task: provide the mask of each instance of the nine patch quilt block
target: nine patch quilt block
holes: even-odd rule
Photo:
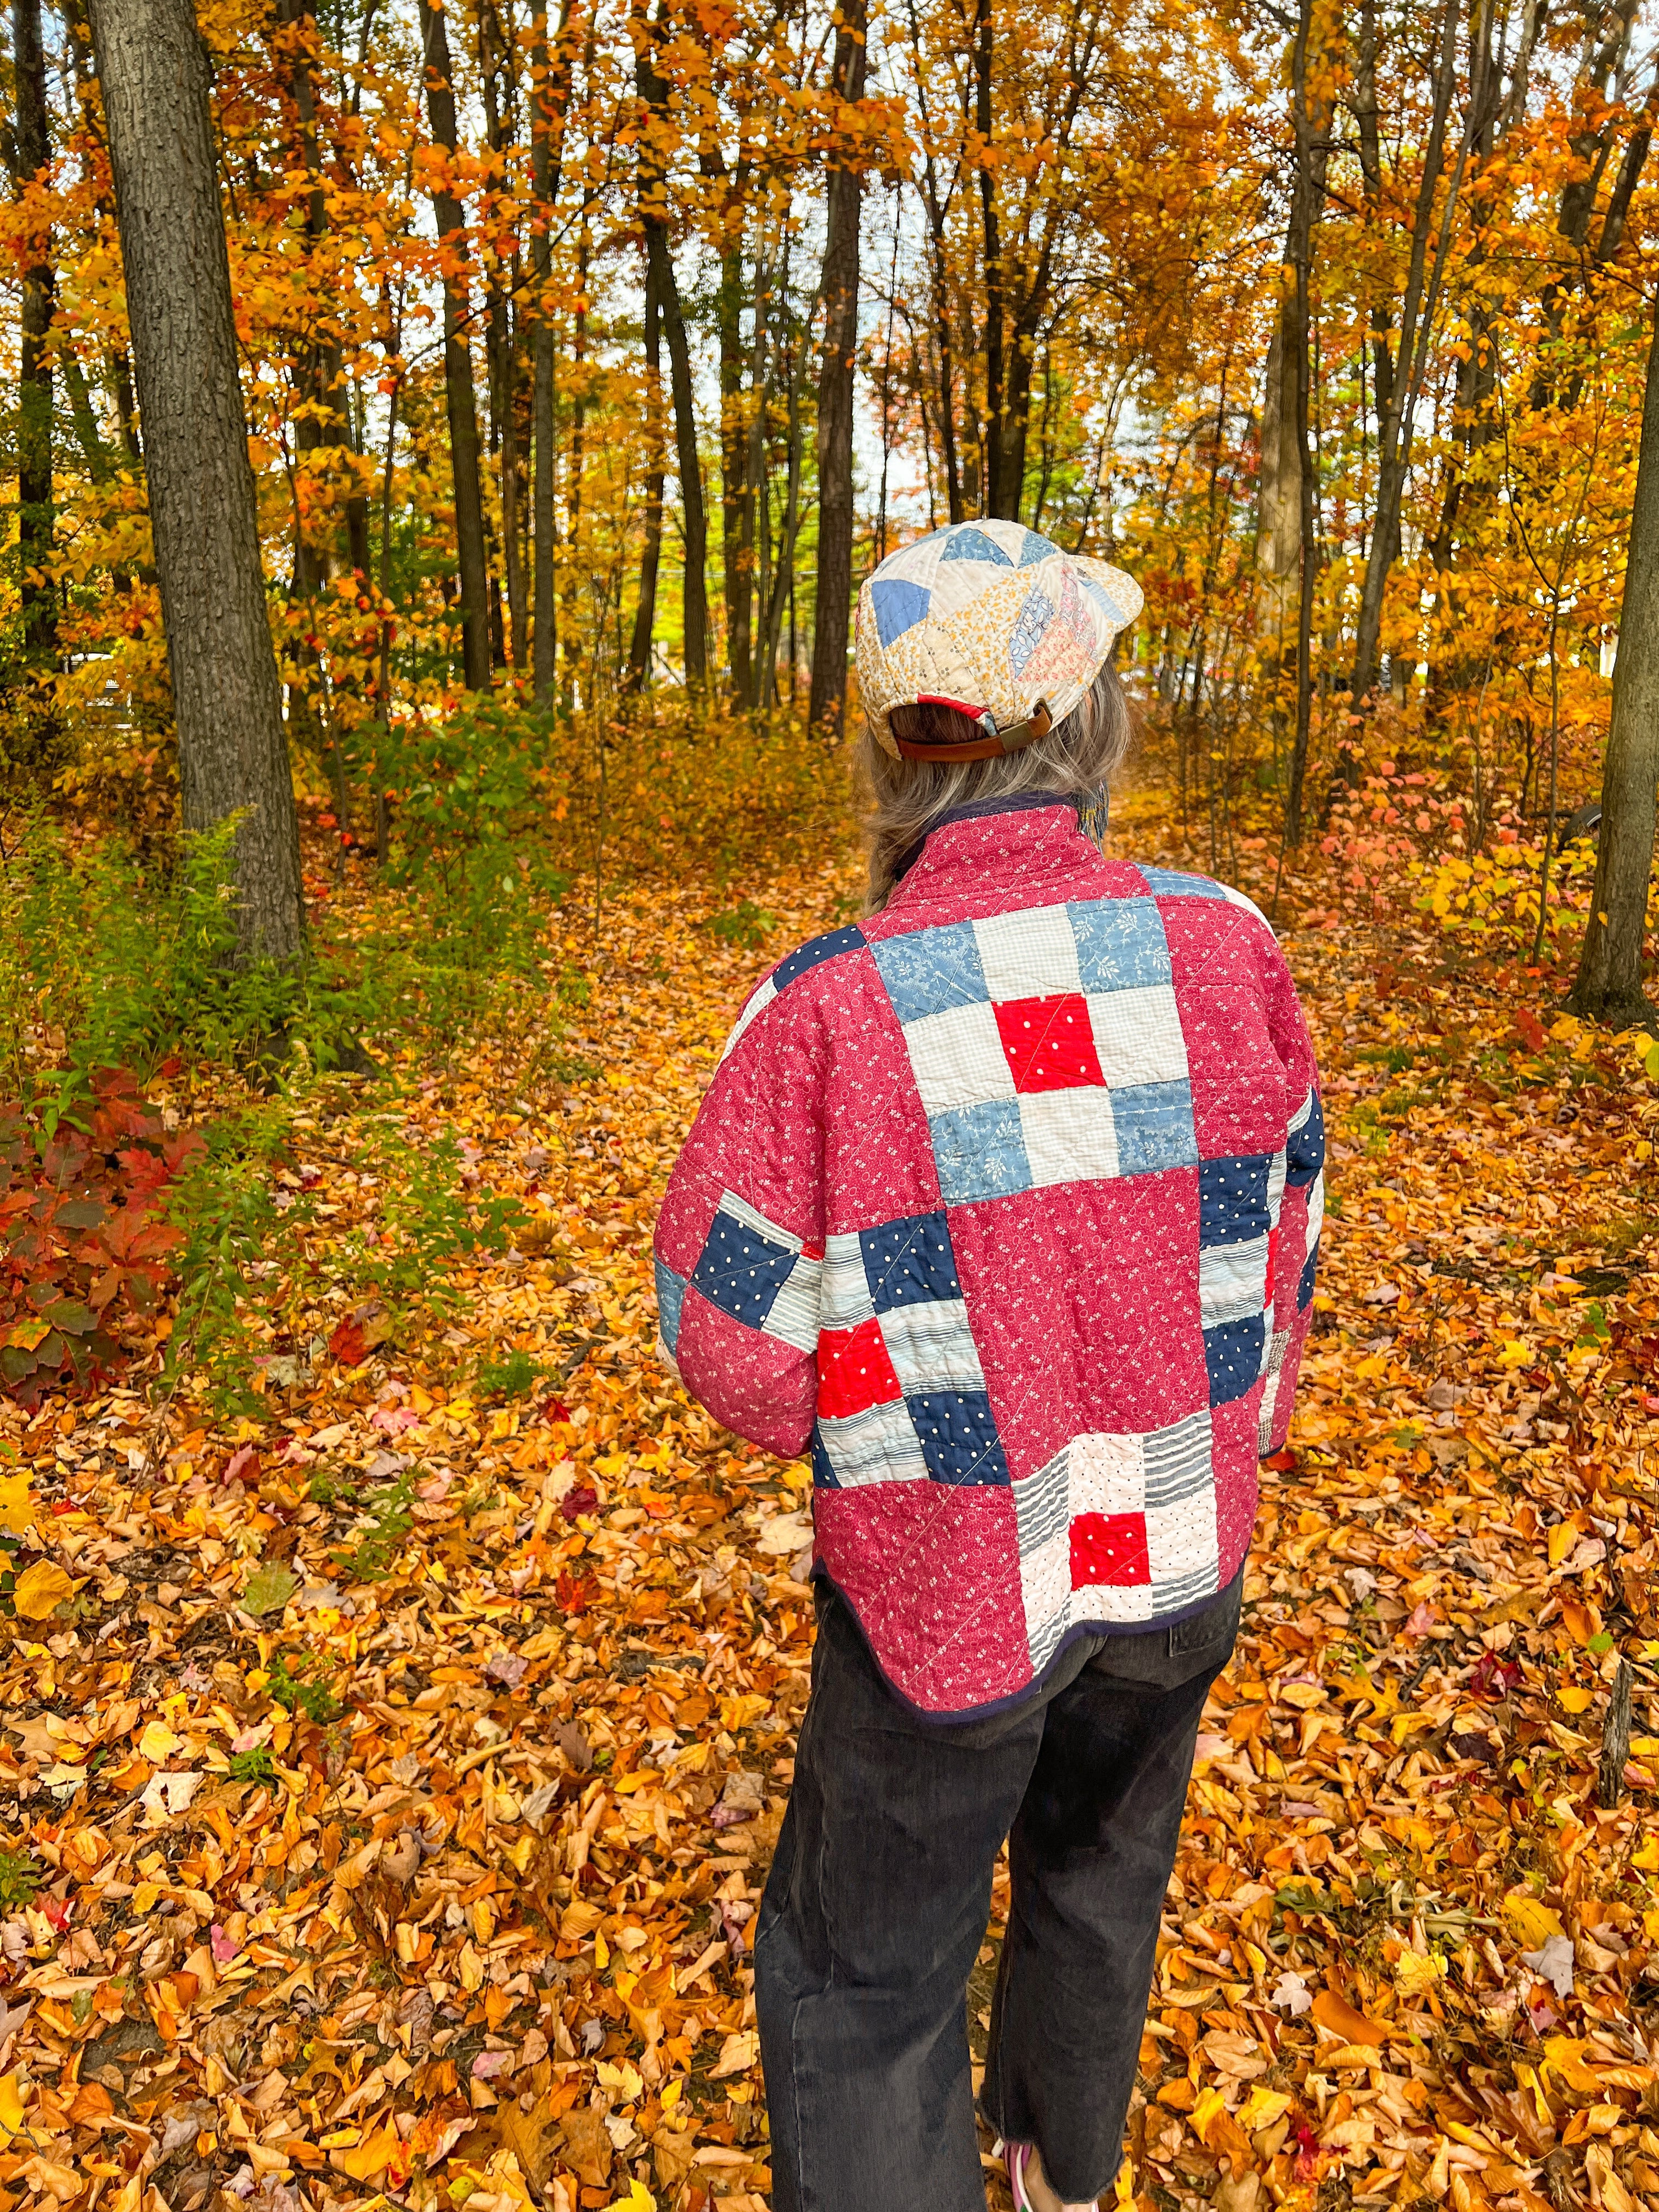
[[[846,1595],[894,1688],[924,1711],[961,1717],[1028,1692],[1069,1637],[1172,1621],[1203,1606],[1238,1570],[1255,1518],[1257,1455],[1283,1443],[1310,1304],[1321,1211],[1323,1126],[1312,1054],[1282,955],[1251,902],[1207,879],[1101,860],[1066,805],[1039,799],[1022,809],[967,810],[934,831],[882,915],[813,940],[778,965],[748,1000],[670,1185],[656,1240],[662,1343],[691,1391],[725,1424],[781,1453],[811,1452],[818,1566]]]

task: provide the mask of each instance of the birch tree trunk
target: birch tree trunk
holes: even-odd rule
[[[190,0],[94,0],[92,25],[106,107],[147,468],[149,498],[176,720],[184,828],[200,832],[240,814],[234,845],[239,938],[245,954],[292,960],[302,953],[305,938],[296,814],[260,556],[256,498],[239,375],[228,262],[216,171],[210,105],[210,65]]]

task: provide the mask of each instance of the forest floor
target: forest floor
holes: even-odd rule
[[[758,2211],[770,2185],[748,1948],[808,1682],[810,1479],[716,1431],[655,1364],[648,1245],[662,1182],[742,996],[770,958],[855,909],[856,872],[841,861],[746,885],[766,941],[745,950],[708,929],[733,895],[696,876],[613,896],[599,952],[577,892],[559,926],[593,984],[551,1064],[464,1036],[441,1065],[398,1069],[396,1109],[411,1144],[453,1132],[471,1177],[528,1210],[512,1249],[462,1268],[436,1321],[272,1282],[300,1349],[265,1363],[261,1414],[220,1423],[130,1378],[72,1408],[0,1407],[0,1475],[33,1531],[0,1612],[0,1790],[17,1796],[0,1863],[0,2212],[32,2205],[137,2212],[380,2204]],[[1153,2207],[1659,2205],[1659,1723],[1654,1589],[1659,1227],[1650,1149],[1659,1098],[1624,1047],[1513,1007],[1530,983],[1406,919],[1321,932],[1283,922],[1325,1070],[1332,1189],[1318,1306],[1291,1450],[1267,1470],[1242,1642],[1210,1707],[1164,1925],[1121,2199]],[[386,1089],[336,1080],[294,1122],[278,1182],[315,1200],[304,1249],[370,1237],[386,1193],[361,1167]],[[1148,789],[1115,829],[1115,849],[1193,866]],[[1634,1731],[1598,1802],[1598,1769],[1620,1656],[1632,1669]],[[981,2056],[994,1925],[969,1997],[969,2035]]]

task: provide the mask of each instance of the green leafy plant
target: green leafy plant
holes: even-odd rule
[[[205,1144],[169,1194],[169,1212],[180,1239],[178,1263],[182,1286],[161,1380],[169,1389],[196,1366],[206,1370],[208,1403],[222,1419],[261,1409],[249,1382],[257,1347],[247,1315],[252,1295],[249,1270],[266,1255],[280,1224],[288,1237],[311,1209],[298,1202],[285,1218],[278,1214],[271,1196],[268,1164],[286,1125],[279,1108],[250,1114],[209,1129]]]
[[[385,1127],[370,1152],[385,1199],[376,1220],[374,1243],[355,1239],[346,1247],[346,1262],[353,1283],[371,1285],[387,1303],[418,1297],[439,1311],[449,1304],[444,1277],[455,1264],[482,1253],[502,1249],[528,1217],[520,1200],[509,1195],[468,1187],[460,1146],[448,1133],[428,1148],[410,1142],[397,1127]]]
[[[312,1670],[318,1662],[301,1656],[291,1668],[287,1655],[276,1654],[270,1663],[268,1689],[274,1701],[295,1716],[321,1725],[336,1718],[342,1709],[328,1681],[315,1677]]]
[[[355,1579],[366,1582],[385,1579],[413,1524],[414,1489],[407,1474],[400,1475],[394,1482],[363,1500],[369,1520],[354,1544],[332,1554],[335,1565]]]
[[[502,1358],[485,1360],[478,1370],[477,1388],[484,1395],[521,1396],[530,1392],[538,1380],[550,1370],[521,1349],[514,1348]]]
[[[42,1869],[28,1851],[0,1846],[0,1911],[17,1911],[31,1903],[40,1887],[44,1877]]]
[[[228,1777],[233,1782],[268,1785],[274,1784],[277,1778],[273,1758],[268,1745],[259,1745],[243,1752],[231,1753],[228,1761]]]
[[[776,927],[776,917],[757,906],[752,901],[745,898],[737,908],[710,918],[705,925],[709,933],[723,942],[749,951],[759,949],[772,929]]]
[[[0,1092],[29,1099],[40,1085],[39,1043],[43,1035],[61,1038],[61,1060],[43,1081],[60,1096],[85,1095],[98,1068],[127,1066],[143,1081],[169,1053],[222,1063],[264,1056],[292,1030],[313,978],[276,963],[238,960],[234,902],[234,820],[181,841],[170,864],[142,860],[118,839],[73,845],[55,823],[38,815],[26,822],[0,864]]]
[[[553,865],[539,842],[550,732],[548,720],[507,702],[482,700],[440,721],[414,720],[392,733],[385,763],[396,792],[394,842],[387,869],[388,882],[421,893],[427,926],[423,947],[428,994],[443,1000],[442,971],[447,971],[450,993],[464,999],[482,970],[505,966],[523,973],[532,967],[545,909],[564,896],[572,878]]]

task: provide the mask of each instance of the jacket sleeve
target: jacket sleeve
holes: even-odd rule
[[[1284,1148],[1273,1164],[1269,1195],[1278,1210],[1270,1234],[1268,1282],[1269,1328],[1258,1447],[1264,1456],[1284,1449],[1292,1414],[1299,1367],[1311,1317],[1318,1246],[1323,1214],[1324,1121],[1315,1054],[1288,967],[1275,943],[1268,959],[1268,1028],[1284,1069],[1287,1123]]]
[[[806,1449],[815,1416],[820,1285],[823,1253],[823,1038],[811,994],[797,989],[781,998],[768,978],[745,1006],[671,1178],[656,1231],[654,1252],[661,1347],[688,1390],[724,1426],[770,1450],[792,1458]]]

